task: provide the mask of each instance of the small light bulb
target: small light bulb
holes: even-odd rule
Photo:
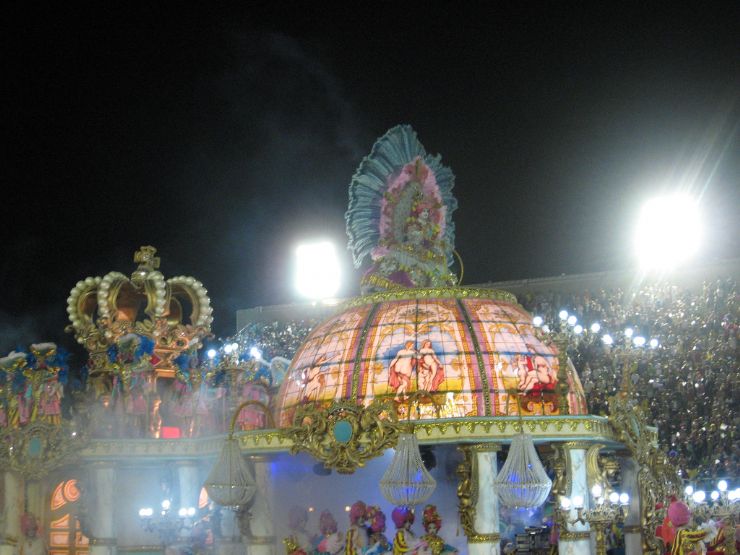
[[[603,492],[602,486],[598,484],[594,484],[591,491],[592,491],[592,495],[596,498],[601,497]]]
[[[613,344],[613,339],[610,334],[606,334],[602,336],[602,341],[605,345],[609,346]]]
[[[609,496],[609,501],[613,504],[617,504],[619,501],[620,496],[619,495],[617,492],[611,492]]]
[[[231,344],[232,351],[238,351],[239,347],[238,343],[235,342]]]
[[[634,332],[634,330],[633,329],[628,327],[624,330],[624,334],[627,338],[631,338]]]
[[[619,501],[621,505],[625,505],[629,504],[630,496],[626,493],[621,493],[619,497]]]
[[[565,310],[561,310],[559,313],[559,318],[562,320],[567,320],[569,315],[567,311]]]
[[[223,349],[226,354],[230,354],[232,351],[233,350],[232,345],[228,344],[224,346]]]
[[[572,501],[573,507],[577,509],[579,508],[583,508],[584,504],[584,500],[583,496],[577,495],[572,497]]]
[[[550,329],[548,325],[546,324],[542,326],[542,328],[543,332],[548,333],[550,332]]]
[[[142,508],[138,510],[139,517],[144,517],[147,515],[147,511],[146,508]]]
[[[180,508],[178,512],[178,516],[182,518],[186,517],[187,515],[187,509],[185,508]]]
[[[262,358],[262,354],[260,350],[260,349],[255,346],[252,346],[250,350],[250,356],[255,359],[259,360]]]
[[[694,492],[694,488],[690,485],[687,485],[685,489],[685,495],[690,497],[691,496],[692,496]]]
[[[715,501],[720,498],[720,493],[717,491],[715,490],[711,492],[710,497],[713,501]]]
[[[704,502],[706,498],[706,494],[703,490],[699,490],[694,492],[692,497],[695,502],[698,503],[702,503]]]
[[[649,343],[650,347],[654,349],[658,347],[659,346],[659,342],[658,339],[654,338],[652,338]]]
[[[351,508],[348,504],[346,507],[345,505],[345,512],[349,512]]]
[[[543,323],[543,318],[540,316],[535,316],[533,319],[533,325],[536,327],[540,327]]]
[[[581,334],[583,331],[583,327],[579,324],[574,327],[574,333],[577,334]]]
[[[567,323],[571,326],[573,326],[575,325],[577,321],[577,317],[574,315],[570,315],[567,319]]]
[[[726,491],[728,488],[728,484],[726,480],[720,480],[717,485],[718,490],[722,492]]]
[[[562,498],[561,496],[560,504],[561,508],[565,510],[569,510],[571,506],[571,500],[567,497],[563,496]]]
[[[638,347],[640,347],[644,346],[646,341],[644,337],[640,336],[636,336],[633,340],[633,344]]]
[[[171,504],[170,500],[166,499],[161,502],[161,506],[164,510],[168,510],[170,508]]]
[[[187,515],[191,517],[195,515],[196,511],[197,510],[193,507],[189,507],[187,510]]]
[[[590,329],[592,333],[597,333],[600,331],[601,327],[599,323],[598,322],[594,322],[591,326]]]
[[[207,357],[210,359],[216,358],[215,357],[217,353],[215,349],[209,349],[207,352]]]

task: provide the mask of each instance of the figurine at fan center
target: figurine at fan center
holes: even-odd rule
[[[290,531],[290,535],[295,541],[298,547],[306,553],[312,552],[312,544],[311,537],[306,528],[308,521],[308,512],[305,507],[297,506],[292,506],[289,511],[288,516],[288,526]]]
[[[420,545],[418,540],[411,530],[414,520],[414,514],[412,508],[403,506],[395,508],[392,513],[392,519],[397,529],[393,541],[393,555],[401,555],[407,553],[416,553]]]
[[[350,508],[349,515],[350,525],[346,534],[345,551],[345,555],[361,555],[364,551],[368,543],[368,534],[365,526],[366,520],[366,506],[364,502],[360,501],[356,501]]]
[[[353,177],[350,187],[350,202],[346,217],[350,248],[353,252],[355,266],[359,268],[364,258],[369,256],[372,264],[361,280],[363,293],[410,287],[435,287],[453,285],[457,279],[447,268],[452,262],[454,227],[451,216],[457,205],[451,191],[454,185],[454,177],[450,169],[442,165],[439,156],[429,155],[419,141],[413,129],[406,124],[391,129],[375,143],[370,155],[364,159]]]
[[[384,533],[386,528],[386,515],[376,506],[369,506],[367,509],[367,516],[370,526],[370,533],[367,550],[365,551],[365,555],[380,555],[392,553],[392,545],[388,540]]]
[[[438,535],[442,521],[435,505],[427,505],[424,509],[422,519],[422,523],[425,530],[426,534],[421,537],[421,545],[418,551],[418,555],[451,555],[459,553],[455,548],[445,543],[443,539]]]
[[[318,555],[338,555],[344,551],[345,539],[343,535],[339,532],[337,522],[329,510],[323,510],[319,519],[319,528],[321,535],[320,541],[317,546],[317,551]]]

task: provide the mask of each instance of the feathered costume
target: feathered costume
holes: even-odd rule
[[[347,231],[355,265],[359,267],[366,256],[370,256],[373,263],[362,279],[363,292],[411,287],[421,287],[451,285],[455,283],[455,277],[448,269],[453,262],[454,226],[451,216],[458,204],[452,194],[454,176],[449,168],[441,164],[441,157],[428,154],[409,125],[400,125],[391,129],[375,143],[369,156],[363,159],[351,182],[349,207],[346,216]]]

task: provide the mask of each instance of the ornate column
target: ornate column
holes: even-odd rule
[[[640,498],[637,478],[638,472],[638,466],[636,461],[630,457],[626,457],[620,460],[622,484],[623,490],[630,495],[630,499],[629,510],[625,519],[624,525],[625,551],[626,555],[642,555],[643,551],[642,546],[642,529],[640,519],[641,512],[640,507]]]
[[[117,539],[115,529],[115,518],[114,507],[116,492],[116,474],[115,463],[107,461],[92,462],[88,467],[88,476],[84,489],[85,518],[90,541],[90,555],[115,555],[117,550]]]
[[[269,465],[269,458],[264,456],[250,456],[253,465],[257,490],[251,507],[246,511],[242,511],[238,516],[240,523],[240,529],[243,535],[243,540],[247,547],[246,551],[248,555],[275,555],[277,551],[271,506],[272,502],[272,489]]]
[[[459,447],[464,457],[457,470],[459,478],[458,490],[460,521],[468,540],[468,553],[472,555],[499,555],[500,547],[498,498],[493,487],[493,481],[497,475],[497,454],[501,445],[490,443]]]
[[[21,504],[21,479],[19,475],[11,471],[4,471],[0,476],[3,482],[2,487],[2,502],[0,516],[0,555],[13,555],[17,550],[17,546],[21,536],[20,521],[22,509]]]
[[[586,442],[567,442],[563,445],[566,457],[566,494],[572,501],[576,497],[582,497],[584,510],[590,508],[590,495],[586,465],[586,452],[590,445]],[[560,530],[558,547],[560,555],[587,555],[591,553],[591,535],[588,523],[577,522],[573,524],[569,522]],[[576,510],[572,508],[568,513],[568,520],[576,519]]]
[[[181,508],[198,508],[198,504],[202,481],[199,477],[199,471],[196,460],[184,460],[176,462],[179,493],[179,506],[174,507],[176,513]]]

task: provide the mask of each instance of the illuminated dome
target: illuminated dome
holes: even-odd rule
[[[405,418],[404,401],[420,390],[430,392],[427,404],[422,400],[411,416],[423,419],[499,416],[558,415],[557,383],[559,366],[556,348],[538,337],[530,316],[508,292],[471,288],[420,289],[416,288],[365,296],[349,301],[340,312],[315,328],[295,355],[275,401],[276,421],[279,427],[291,426],[295,408],[305,402],[329,406],[333,402],[349,402],[366,406],[376,399],[388,398],[397,400]],[[567,371],[569,414],[587,414],[582,386],[570,362]]]

